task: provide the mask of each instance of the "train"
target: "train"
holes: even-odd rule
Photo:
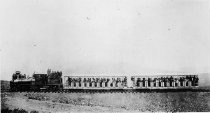
[[[13,91],[60,91],[62,88],[63,87],[62,82],[62,72],[60,71],[51,71],[51,69],[48,69],[47,72],[47,74],[34,73],[32,76],[33,77],[26,76],[25,74],[21,74],[21,72],[20,71],[16,71],[12,76],[12,80],[10,82],[10,90]]]
[[[195,89],[199,87],[199,80],[198,75],[194,74],[184,75],[139,75],[135,76],[117,75],[113,76],[103,75],[88,75],[82,76],[76,75],[66,76],[62,76],[62,71],[53,71],[50,69],[48,69],[46,74],[42,74],[36,73],[33,74],[32,77],[27,76],[19,71],[17,71],[12,75],[12,79],[10,82],[10,90],[13,91],[35,91],[54,92],[58,92],[81,91],[115,91],[140,91],[147,90],[145,91],[176,90],[189,90]]]

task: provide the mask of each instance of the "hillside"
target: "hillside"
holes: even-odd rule
[[[0,80],[1,84],[1,91],[7,90],[10,89],[10,82],[5,80]]]
[[[199,86],[210,86],[210,73],[202,73],[200,74],[199,75]]]

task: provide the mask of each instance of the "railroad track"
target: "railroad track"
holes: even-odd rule
[[[81,90],[83,89],[78,90],[77,88],[77,90],[73,89],[74,90],[69,90],[53,91],[14,91],[6,90],[1,92],[18,92],[23,93],[21,92],[32,93],[30,92],[39,93],[151,93],[158,92],[162,93],[171,92],[210,92],[210,89],[202,88],[194,88],[192,89],[134,89],[136,90],[132,89],[128,89],[124,90],[125,89],[121,89],[115,90],[117,89],[103,90],[97,90],[87,89]]]

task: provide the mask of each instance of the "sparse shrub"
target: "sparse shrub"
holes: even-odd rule
[[[68,104],[69,103],[67,98],[66,97],[63,97],[59,98],[59,103],[63,103]]]
[[[2,113],[28,113],[26,110],[22,109],[17,109],[11,110],[7,108],[6,109],[2,109],[1,112]]]
[[[22,109],[15,109],[10,113],[28,113],[28,112]]]
[[[7,108],[3,109],[1,109],[1,113],[11,113],[13,111],[11,110],[10,110]]]
[[[44,96],[46,95],[36,94],[32,94],[34,95],[31,94],[26,96],[29,98],[27,99],[31,99],[43,101],[50,100],[50,97]]]
[[[26,110],[22,109],[21,109],[17,112],[20,113],[28,113]]]
[[[29,113],[40,113],[37,111],[32,111]]]

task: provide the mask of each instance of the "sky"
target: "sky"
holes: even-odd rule
[[[28,75],[35,73],[46,73],[48,68],[57,71],[62,71],[64,75],[79,74],[125,74],[130,75],[134,74],[179,73],[210,73],[210,0],[117,0],[17,0],[0,0],[0,68],[1,79],[6,80],[10,80],[13,73],[18,70]]]

